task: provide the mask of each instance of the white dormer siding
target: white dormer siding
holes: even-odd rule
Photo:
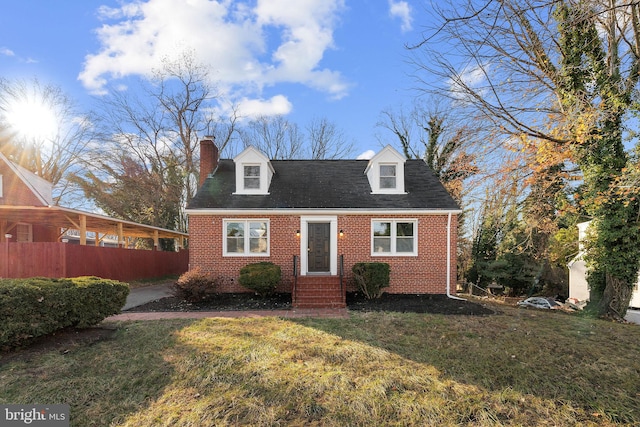
[[[404,175],[404,166],[406,158],[391,146],[387,145],[369,161],[367,168],[365,169],[370,185],[373,194],[405,194]]]
[[[274,172],[274,170],[268,158],[253,146],[249,146],[234,158],[236,178],[236,190],[234,194],[253,195],[264,195],[269,194],[269,188]]]

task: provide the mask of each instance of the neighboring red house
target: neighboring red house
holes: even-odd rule
[[[279,265],[284,275],[279,291],[292,292],[294,307],[343,306],[346,285],[351,286],[351,267],[358,262],[384,262],[390,265],[391,272],[389,293],[416,294],[449,294],[455,290],[457,230],[457,219],[460,209],[424,161],[406,159],[389,145],[369,160],[270,160],[254,147],[249,147],[233,159],[218,160],[218,151],[212,140],[201,141],[201,177],[199,190],[188,206],[190,243],[190,266],[228,279],[225,292],[246,292],[237,282],[240,268],[250,263],[269,261]]]
[[[0,152],[0,248],[0,278],[41,276],[54,277],[69,277],[81,275],[94,275],[121,280],[130,280],[182,274],[188,267],[187,252],[133,251],[125,249],[139,238],[152,239],[156,250],[159,246],[159,239],[175,239],[177,248],[183,248],[188,234],[117,219],[106,216],[53,205],[51,183],[16,164]],[[104,248],[106,241],[121,247]],[[72,241],[80,245],[64,244]],[[88,242],[95,247],[87,247]]]
[[[16,164],[9,160],[0,152],[0,206],[6,207],[11,206],[22,206],[47,207],[53,204],[52,197],[52,185],[47,181]],[[41,224],[28,222],[23,218],[9,223],[0,219],[0,240],[4,239],[5,235],[12,234],[11,240],[17,242],[47,242],[56,241],[60,230]]]

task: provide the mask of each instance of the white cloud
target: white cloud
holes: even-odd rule
[[[261,116],[285,115],[292,111],[292,105],[286,97],[281,95],[277,95],[267,100],[259,99],[244,99],[239,101],[238,106],[238,113],[241,118],[255,118]]]
[[[488,66],[478,66],[474,67],[467,67],[458,73],[455,79],[449,79],[448,84],[450,93],[456,98],[463,101],[468,95],[468,90],[464,88],[470,88],[481,92],[485,92],[481,89],[481,85],[486,79],[486,73],[488,70]]]
[[[149,75],[153,69],[159,69],[162,58],[175,58],[184,51],[195,51],[199,61],[209,66],[215,83],[226,91],[256,98],[259,104],[262,88],[280,83],[299,83],[324,92],[335,99],[346,95],[348,85],[338,71],[320,68],[324,53],[333,47],[333,34],[340,12],[344,9],[343,0],[260,0],[256,2],[223,0],[193,0],[178,2],[171,0],[150,0],[146,2],[127,3],[117,8],[101,7],[98,14],[106,23],[95,31],[102,48],[98,52],[86,56],[84,66],[79,78],[85,87],[96,93],[101,93],[109,82],[131,75]]]
[[[369,160],[373,157],[375,156],[376,152],[373,150],[368,150],[358,155],[356,159],[361,160]]]
[[[0,47],[0,55],[9,56],[15,56],[15,54],[11,49],[4,47]]]
[[[411,13],[412,12],[411,7],[406,1],[401,1],[389,0],[389,13],[391,17],[395,18],[399,18],[401,21],[401,31],[406,32],[412,30],[412,21],[413,19]]]

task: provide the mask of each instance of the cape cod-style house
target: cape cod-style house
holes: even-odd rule
[[[198,192],[188,205],[190,245],[190,266],[226,279],[223,292],[239,292],[248,291],[237,283],[240,268],[248,264],[263,261],[273,262],[282,268],[282,281],[277,291],[291,292],[294,307],[344,307],[346,289],[353,290],[351,268],[357,262],[384,262],[390,264],[390,286],[384,290],[389,293],[420,294],[451,294],[455,292],[456,273],[457,217],[461,210],[423,160],[408,160],[391,146],[386,146],[370,160],[271,160],[251,145],[232,159],[219,159],[218,150],[213,140],[202,140],[201,144],[200,185]]]

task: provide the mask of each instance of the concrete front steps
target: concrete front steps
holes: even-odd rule
[[[341,290],[340,280],[340,276],[323,276],[309,275],[307,276],[298,276],[294,292],[292,296],[292,304],[294,308],[311,308],[315,309],[324,308],[342,308],[346,307],[346,298],[345,283]]]

